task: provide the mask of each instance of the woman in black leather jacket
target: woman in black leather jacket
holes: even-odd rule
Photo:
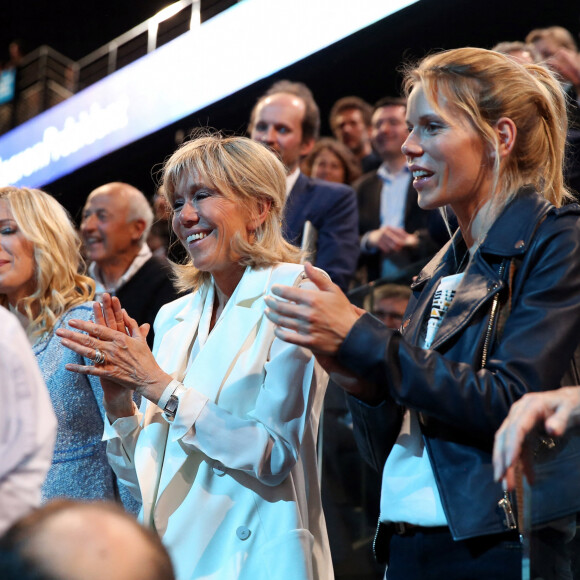
[[[563,205],[568,196],[561,177],[566,129],[566,107],[559,84],[543,66],[517,64],[500,53],[467,47],[433,55],[406,72],[409,136],[403,147],[422,209],[451,205],[460,226],[454,237],[421,272],[413,285],[413,294],[399,332],[388,329],[372,316],[352,307],[342,293],[312,268],[306,271],[323,292],[316,293],[274,286],[273,293],[289,302],[268,298],[269,317],[277,326],[278,337],[312,349],[335,381],[347,391],[359,448],[367,460],[383,473],[380,524],[375,548],[389,564],[386,579],[514,579],[522,577],[516,498],[494,481],[491,457],[494,434],[514,402],[527,392],[554,389],[575,378],[566,374],[578,342],[580,317],[580,208]],[[580,494],[575,493],[580,474],[580,447],[574,437],[538,448],[539,476],[534,488],[533,523],[539,528],[532,538],[533,573],[546,579],[571,577],[566,545],[575,529],[575,512],[580,510]]]

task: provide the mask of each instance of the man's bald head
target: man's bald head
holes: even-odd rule
[[[153,219],[153,213],[149,203],[143,193],[131,185],[120,182],[112,182],[101,186],[92,191],[88,197],[84,207],[80,230],[86,253],[88,259],[97,263],[102,270],[120,264],[127,268],[146,241]],[[122,274],[124,269],[120,268]]]
[[[37,571],[41,578],[61,580],[174,580],[174,575],[170,559],[165,549],[156,535],[141,526],[118,506],[108,502],[83,503],[64,500],[56,500],[29,515],[9,529],[0,544],[3,550],[17,556],[13,563],[18,562],[29,570]],[[16,575],[10,576],[10,570],[3,569],[0,563],[0,577],[6,580],[21,578]]]

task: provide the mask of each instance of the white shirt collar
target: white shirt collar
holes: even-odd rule
[[[405,164],[402,169],[395,173],[392,173],[388,168],[384,162],[377,168],[377,174],[383,179],[389,180],[393,180],[395,178],[404,174],[409,174],[409,167]]]
[[[288,196],[296,183],[300,174],[300,167],[298,166],[293,172],[286,176],[286,195]]]
[[[99,301],[105,291],[106,292],[113,294],[122,286],[128,282],[153,255],[148,245],[144,243],[139,252],[123,275],[113,284],[106,286],[99,267],[95,262],[91,263],[88,269],[89,276],[95,280],[96,287],[95,292],[95,301]]]

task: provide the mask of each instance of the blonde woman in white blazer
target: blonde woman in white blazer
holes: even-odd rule
[[[242,137],[205,136],[190,141],[176,151],[163,168],[164,191],[174,210],[173,229],[190,254],[188,264],[174,267],[182,289],[194,291],[162,308],[155,322],[155,343],[152,355],[144,338],[147,328],[140,328],[121,308],[117,298],[104,297],[102,310],[96,309],[97,324],[72,320],[71,326],[90,335],[62,329],[59,333],[65,346],[96,361],[94,366],[68,365],[69,370],[101,377],[108,420],[105,430],[108,457],[117,475],[143,503],[141,521],[158,532],[171,554],[178,579],[245,580],[332,580],[333,574],[316,470],[316,437],[327,378],[309,351],[280,341],[265,314],[265,298],[273,284],[308,285],[299,262],[299,251],[282,239],[280,224],[286,189],[285,170],[277,158],[263,146]],[[131,399],[134,390],[144,397],[139,411]]]

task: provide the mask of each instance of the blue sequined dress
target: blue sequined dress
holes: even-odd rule
[[[120,497],[127,511],[137,513],[140,506],[124,486],[118,484],[115,476],[107,461],[106,446],[102,439],[104,415],[102,387],[98,378],[66,371],[65,365],[69,363],[92,364],[90,360],[84,358],[61,345],[60,338],[55,334],[56,328],[68,328],[68,322],[72,319],[93,320],[92,302],[88,302],[70,309],[58,322],[53,330],[36,341],[33,350],[48,388],[58,422],[57,437],[52,465],[42,489],[42,503],[56,497],[64,497],[83,500],[109,499],[117,501]]]

